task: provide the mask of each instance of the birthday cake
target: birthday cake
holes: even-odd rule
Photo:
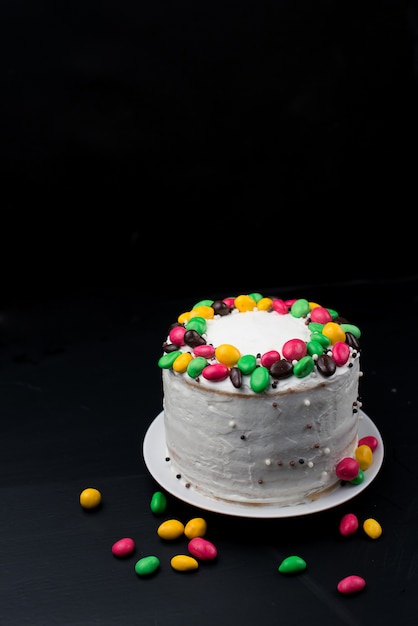
[[[253,293],[220,300],[202,300],[180,315],[167,332],[158,364],[162,373],[164,425],[167,462],[176,476],[185,486],[210,498],[249,505],[295,505],[314,500],[331,491],[341,484],[341,475],[336,469],[342,461],[355,459],[359,429],[360,330],[333,310],[302,298],[287,300]]]

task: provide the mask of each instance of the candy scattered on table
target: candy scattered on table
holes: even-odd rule
[[[164,521],[160,524],[157,530],[157,534],[163,539],[167,540],[171,540],[179,538],[184,532],[184,524],[180,521],[176,519],[172,519]]]
[[[339,527],[340,533],[344,536],[348,536],[353,534],[357,531],[359,527],[359,523],[358,519],[356,515],[352,513],[347,513],[341,518]]]
[[[188,550],[192,556],[200,560],[206,561],[215,559],[217,556],[217,549],[213,543],[202,537],[197,536],[191,539],[188,544]]]
[[[135,548],[135,543],[132,538],[126,537],[127,538],[122,538],[115,542],[112,546],[112,552],[115,556],[119,557],[123,557],[127,556],[133,552]]]
[[[160,561],[158,557],[152,555],[143,557],[136,562],[135,567],[135,572],[140,576],[147,576],[154,573],[160,566]]]
[[[101,492],[97,489],[93,488],[86,488],[81,492],[79,497],[80,505],[85,509],[95,509],[101,504],[102,498]]]
[[[281,564],[279,565],[278,570],[281,573],[294,573],[302,571],[306,569],[307,565],[304,559],[299,556],[293,555],[295,556],[290,556],[282,560]]]
[[[375,539],[379,538],[382,534],[382,528],[379,522],[372,518],[367,518],[363,524],[363,528],[365,532],[370,538]]]
[[[172,568],[178,571],[190,571],[198,569],[199,564],[197,560],[193,557],[188,555],[179,554],[174,556],[170,561]]]
[[[203,517],[196,517],[188,521],[185,526],[184,531],[185,536],[189,539],[192,539],[196,537],[202,537],[206,534],[207,528],[207,524]]]
[[[151,499],[150,505],[151,511],[155,514],[160,514],[164,513],[167,507],[167,498],[164,493],[160,491],[156,491],[153,495]]]
[[[350,575],[340,580],[338,584],[337,583],[337,588],[339,592],[346,595],[351,594],[357,593],[363,589],[366,585],[365,579],[357,575]]]

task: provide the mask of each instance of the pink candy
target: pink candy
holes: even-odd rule
[[[169,334],[169,338],[171,342],[177,346],[181,346],[185,345],[184,337],[186,330],[183,326],[176,326],[170,330]]]
[[[287,314],[289,311],[289,309],[285,302],[281,299],[274,299],[272,303],[272,306],[275,311],[279,314]]]
[[[350,347],[346,343],[341,341],[337,341],[332,347],[332,356],[337,366],[342,366],[347,362],[350,355]]]
[[[328,322],[332,321],[332,317],[328,310],[326,308],[318,306],[319,307],[314,307],[311,311],[311,320],[312,322],[324,324]]]
[[[218,364],[209,365],[204,368],[202,372],[202,375],[205,379],[213,381],[221,381],[226,379],[229,375],[229,368],[225,365],[220,363],[216,363]]]
[[[274,363],[280,359],[280,355],[278,351],[274,350],[270,350],[262,355],[261,360],[261,365],[268,368],[269,369],[273,363]]]
[[[207,359],[213,358],[215,354],[215,347],[209,344],[202,344],[204,345],[200,345],[193,348],[193,352],[195,356],[199,356],[203,357]]]
[[[307,348],[306,344],[303,340],[297,339],[293,339],[286,341],[282,348],[283,357],[290,361],[296,360],[298,361],[302,358],[307,355]]]
[[[135,547],[135,543],[133,539],[127,537],[119,540],[114,543],[112,547],[112,552],[114,556],[120,557],[124,557],[132,553]]]
[[[338,478],[345,481],[349,481],[354,479],[358,476],[360,468],[359,462],[355,459],[350,457],[345,457],[337,464],[336,469],[336,474]]]
[[[337,586],[338,591],[343,594],[351,594],[356,593],[362,590],[366,585],[366,581],[362,577],[355,575],[350,575],[340,580]]]
[[[371,449],[373,453],[374,452],[378,446],[378,441],[376,437],[372,436],[365,436],[358,441],[358,446],[364,445],[368,445]]]
[[[339,527],[340,533],[344,536],[348,536],[354,534],[358,530],[359,524],[358,519],[356,515],[352,513],[348,513],[342,517]]]
[[[214,544],[207,540],[201,537],[195,537],[189,541],[188,545],[188,549],[191,554],[196,558],[202,560],[214,560],[217,556],[217,549]]]

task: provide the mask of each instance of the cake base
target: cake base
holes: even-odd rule
[[[358,485],[346,484],[339,484],[331,491],[318,496],[316,500],[309,500],[297,505],[248,504],[229,502],[215,499],[204,495],[192,487],[186,487],[184,480],[177,478],[170,464],[166,459],[168,455],[165,440],[164,413],[162,412],[153,420],[145,435],[143,445],[143,457],[148,470],[157,483],[167,492],[187,503],[204,510],[234,516],[253,518],[280,518],[301,516],[325,510],[339,505],[353,498],[366,489],[376,477],[383,463],[384,447],[381,435],[373,422],[364,412],[360,410],[359,431],[359,439],[364,436],[374,436],[378,441],[378,446],[373,454],[373,463],[364,473],[364,481]]]

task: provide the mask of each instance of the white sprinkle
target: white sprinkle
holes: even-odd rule
[[[327,446],[326,448],[324,448],[323,453],[324,455],[328,455],[330,454],[330,450]]]

